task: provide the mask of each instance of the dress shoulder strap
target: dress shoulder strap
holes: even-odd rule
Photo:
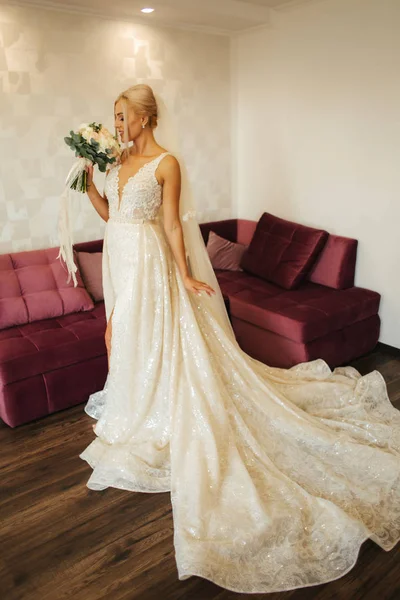
[[[152,160],[152,162],[154,172],[157,168],[162,159],[166,156],[171,154],[171,153],[167,151],[158,156],[153,162]]]
[[[106,179],[110,173],[120,166],[120,162],[118,161],[113,162],[115,163],[109,164],[107,166],[105,175]]]

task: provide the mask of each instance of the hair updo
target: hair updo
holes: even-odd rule
[[[142,117],[148,116],[148,122],[145,126],[154,129],[157,127],[158,113],[157,103],[152,88],[146,84],[138,84],[130,87],[119,95],[115,101],[114,107],[120,100],[123,106],[124,124],[125,135],[124,133],[125,145],[125,149],[123,152],[123,158],[126,153],[129,153],[128,148],[128,110],[129,108],[133,109],[136,114]]]
[[[149,119],[148,124],[153,130],[157,126],[158,110],[156,100],[152,88],[146,84],[138,84],[130,87],[119,95],[115,102],[115,103],[121,100],[125,101],[128,107],[132,108],[138,116],[148,116]]]

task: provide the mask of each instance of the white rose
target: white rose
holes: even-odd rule
[[[81,131],[81,135],[89,142],[93,134],[93,129],[87,126]]]

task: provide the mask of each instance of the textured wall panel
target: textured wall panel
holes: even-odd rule
[[[0,253],[41,248],[58,245],[57,226],[59,199],[65,178],[75,157],[62,140],[71,128],[77,128],[81,122],[97,120],[113,128],[113,103],[117,94],[133,83],[146,82],[162,95],[182,124],[182,147],[193,185],[200,220],[215,220],[231,216],[230,172],[230,90],[229,39],[223,36],[163,28],[151,28],[146,26],[30,8],[0,6]],[[74,241],[78,242],[103,237],[104,225],[85,194],[75,203]],[[97,174],[95,180],[99,190],[103,190],[103,174]]]

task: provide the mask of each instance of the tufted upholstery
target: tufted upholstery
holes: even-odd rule
[[[3,321],[3,328],[0,332],[0,417],[12,427],[86,401],[89,395],[103,387],[107,373],[107,356],[104,338],[106,322],[103,300],[93,304],[78,277],[79,288],[65,286],[65,272],[60,272],[55,260],[55,249],[0,255],[0,317]],[[300,362],[322,357],[332,367],[348,362],[372,349],[379,338],[380,322],[378,313],[380,296],[377,292],[353,286],[357,245],[357,240],[330,235],[321,252],[315,256],[315,264],[295,289],[290,290],[248,272],[216,270],[235,334],[243,350],[255,358],[273,366],[288,368]],[[210,230],[227,239],[247,245],[251,242],[257,223],[249,220],[231,219],[224,221],[202,224],[201,229],[205,243]],[[73,245],[76,252],[101,252],[103,240],[96,240]],[[19,323],[4,328],[5,314]]]
[[[67,274],[57,256],[59,248],[50,248],[41,250],[20,252],[0,255],[0,330],[5,328],[24,324],[77,312],[93,310],[94,304],[84,286],[78,270],[77,274],[78,286],[74,288],[72,280],[67,284]]]
[[[104,353],[103,344],[99,344],[99,340],[104,341],[105,321],[104,302],[97,304],[93,310],[86,312],[79,312],[9,328],[0,331],[0,381],[4,386],[21,379],[48,372],[74,364]]]
[[[223,294],[228,296],[231,315],[300,343],[309,342],[328,333],[345,327],[357,321],[362,321],[378,312],[380,295],[373,291],[356,287],[345,290],[336,290],[306,282],[298,289],[289,291],[245,273],[235,273],[228,271],[217,271],[217,277]]]
[[[323,230],[316,229],[285,220],[265,212],[261,217],[257,225],[255,232],[247,250],[244,254],[240,266],[246,271],[288,290],[296,288],[306,275],[315,261],[317,256],[327,240],[329,233]]]
[[[3,308],[7,308],[8,317],[18,320],[18,324],[0,330],[0,418],[12,427],[25,423],[62,409],[84,402],[90,394],[100,389],[104,384],[107,373],[107,356],[104,337],[106,325],[104,302],[93,303],[82,284],[81,277],[77,274],[79,286],[74,288],[72,282],[66,285],[66,275],[57,257],[58,249],[52,249],[0,255],[0,295],[4,301],[0,305],[0,316],[5,324]],[[103,240],[75,244],[75,250],[86,252],[101,252]],[[18,295],[17,282],[21,293]]]
[[[293,270],[288,269],[290,254],[281,245],[282,271],[279,271],[279,252],[272,236],[261,252],[262,243],[258,249],[258,262],[254,265],[256,273],[215,270],[228,309],[236,337],[243,350],[255,358],[272,366],[288,368],[300,362],[323,358],[332,367],[344,364],[374,348],[379,338],[380,326],[379,310],[380,294],[371,290],[354,286],[357,245],[358,240],[325,233],[316,236],[318,252],[305,244],[302,251],[310,270],[303,267],[300,280],[296,282],[298,262],[295,252],[293,256]],[[207,241],[210,230],[231,241],[238,241],[251,246],[257,233],[253,236],[258,226],[257,222],[237,219],[201,224],[203,239]],[[289,276],[284,285],[268,280],[262,275],[270,275]],[[294,240],[303,227],[290,224]],[[289,230],[284,221],[283,225],[284,239]],[[286,289],[288,284],[296,283],[295,289]],[[271,216],[271,224],[279,222],[277,218]],[[313,254],[313,266],[308,258]]]

